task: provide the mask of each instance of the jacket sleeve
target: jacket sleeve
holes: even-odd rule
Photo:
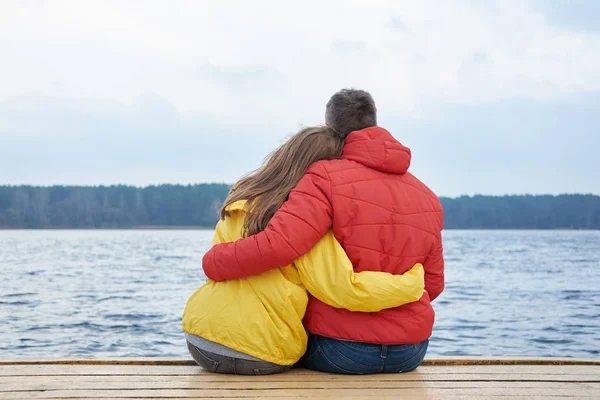
[[[431,302],[441,294],[444,289],[444,263],[442,242],[441,233],[439,238],[435,244],[433,249],[425,261],[425,290],[428,292]]]
[[[355,273],[353,267],[344,250],[331,231],[320,240],[311,251],[294,262],[298,270],[303,284],[312,295],[321,301],[335,308],[344,308],[351,311],[368,312],[377,312],[383,309],[396,307],[419,300],[424,292],[424,273],[422,264],[416,264],[412,269],[401,275],[394,275],[382,272],[368,271]]]
[[[331,191],[329,179],[327,172],[323,166],[317,163],[310,168],[290,194],[288,199],[272,218],[267,228],[258,234],[237,241],[233,243],[225,243],[214,246],[203,256],[203,266],[206,276],[212,280],[219,281],[246,277],[291,264],[294,260],[306,253],[324,236],[332,224],[333,212],[330,201]]]

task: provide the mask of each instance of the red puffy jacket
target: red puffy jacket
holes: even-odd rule
[[[306,329],[310,332],[339,339],[380,344],[406,344],[420,342],[430,337],[434,321],[434,313],[431,303],[444,289],[444,265],[442,246],[443,211],[439,199],[429,188],[407,171],[411,160],[410,150],[395,140],[386,129],[374,127],[351,133],[348,137],[340,160],[321,161],[314,164],[291,192],[288,199],[272,218],[269,225],[263,232],[235,242],[216,245],[203,257],[203,266],[206,276],[217,281],[245,277],[290,264],[298,257],[308,252],[332,226],[335,236],[345,250],[357,271],[372,270],[400,274],[406,272],[416,263],[423,263],[425,270],[425,295],[417,302],[375,313],[363,313],[333,308],[311,297],[304,321]]]

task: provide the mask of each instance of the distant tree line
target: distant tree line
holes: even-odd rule
[[[23,186],[0,186],[0,227],[17,228],[109,228],[155,226],[193,226],[212,227],[216,223],[218,211],[229,191],[229,186],[222,184],[200,184],[198,185],[164,185],[139,188],[128,186],[110,186],[88,187],[66,186],[41,187]]]
[[[472,197],[466,196],[455,198],[441,198],[445,214],[445,227],[451,229],[600,229],[600,196],[576,194],[564,194],[559,196],[543,195],[484,196],[478,195]]]
[[[41,187],[27,186],[0,186],[0,228],[102,228],[159,227],[213,227],[218,218],[217,213],[228,193],[229,186],[224,184],[199,184],[195,185],[164,185],[141,188],[129,186],[108,186],[88,187],[66,186]],[[445,215],[445,228],[450,229],[600,229],[600,196],[574,194],[554,196],[463,196],[456,198],[442,198]]]

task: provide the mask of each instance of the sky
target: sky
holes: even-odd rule
[[[581,0],[434,1],[365,0],[284,2],[280,1],[107,0],[99,1],[0,0],[0,184],[73,185],[232,182],[260,165],[265,156],[301,127],[324,123],[324,104],[339,88],[362,88],[373,94],[379,110],[379,123],[413,151],[412,172],[440,195],[600,193],[600,2]]]

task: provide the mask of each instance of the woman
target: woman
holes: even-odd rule
[[[307,290],[321,301],[334,307],[355,311],[372,312],[416,301],[423,295],[424,279],[423,267],[418,263],[402,276],[379,272],[354,273],[352,264],[330,231],[305,255],[295,260],[293,264],[250,277],[219,282],[209,281],[189,298],[183,316],[183,326],[191,355],[200,366],[213,372],[260,375],[284,372],[297,362],[305,352],[308,338],[302,323],[308,301]],[[304,129],[290,139],[272,154],[261,168],[234,185],[220,213],[221,219],[217,225],[213,244],[231,242],[258,233],[266,228],[271,218],[286,200],[291,190],[314,162],[340,157],[344,141],[331,129],[318,127]]]

